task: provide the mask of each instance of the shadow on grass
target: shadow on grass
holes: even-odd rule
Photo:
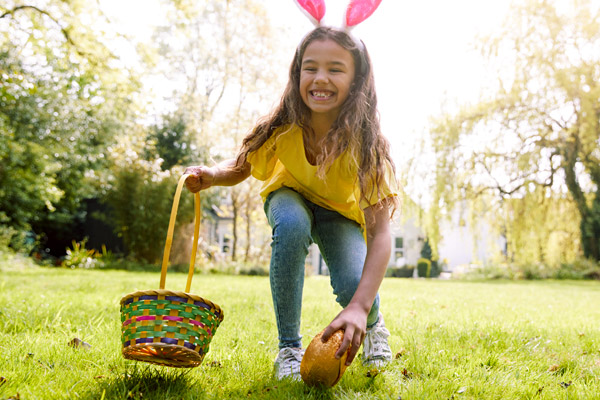
[[[80,398],[90,400],[130,400],[171,400],[204,399],[239,399],[243,398],[266,399],[290,399],[303,398],[311,400],[332,400],[336,397],[334,391],[323,388],[309,388],[298,382],[249,382],[248,386],[231,389],[227,389],[221,386],[207,389],[203,386],[208,383],[200,379],[188,369],[158,369],[153,366],[140,366],[136,364],[120,374],[109,377],[97,377],[97,385],[86,392],[81,394]]]
[[[157,400],[195,398],[203,398],[203,390],[201,386],[194,382],[189,370],[169,369],[157,369],[151,366],[140,367],[136,365],[128,369],[123,373],[114,377],[99,377],[97,386],[81,396],[85,399],[132,399]]]

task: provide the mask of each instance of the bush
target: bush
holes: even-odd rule
[[[581,279],[600,280],[600,265],[588,259],[578,259],[571,263],[561,263],[561,264],[555,274],[554,279]]]
[[[414,271],[415,267],[414,266],[406,265],[407,266],[399,267],[391,267],[386,270],[386,277],[408,278],[412,278],[413,276]]]
[[[439,277],[441,273],[441,269],[442,270],[440,266],[436,260],[432,260],[431,263],[431,270],[430,277],[435,278]]]
[[[101,247],[101,251],[99,252],[94,249],[86,249],[87,238],[80,242],[72,241],[72,248],[66,248],[66,255],[60,265],[69,268],[83,268],[87,269],[96,268],[101,268],[115,264],[117,260],[116,256],[103,245]]]
[[[431,277],[431,264],[432,264],[430,260],[425,258],[420,258],[417,263],[417,269],[419,278],[420,277],[424,277],[428,278]]]
[[[136,260],[148,263],[155,263],[159,262],[163,252],[163,246],[168,225],[177,180],[180,175],[179,171],[161,171],[159,162],[151,162],[139,159],[133,154],[130,159],[120,160],[120,164],[114,166],[112,185],[108,193],[106,200],[113,211],[112,219],[117,227],[117,232],[122,238],[128,254]],[[178,223],[188,222],[193,219],[192,196],[182,193],[179,206],[177,218]]]
[[[418,273],[419,277],[426,277],[428,278],[433,277],[437,277],[440,275],[441,271],[436,260],[433,259],[433,252],[428,238],[426,238],[420,253],[421,258],[419,259],[418,263],[424,260],[423,262],[428,261],[421,268]],[[419,268],[419,265],[416,266]]]
[[[257,276],[269,276],[269,263],[263,265],[255,263],[249,263],[242,261],[233,261],[223,260],[217,262],[209,261],[205,261],[203,269],[209,273],[214,274],[236,275]]]
[[[87,240],[83,240],[82,242],[76,242],[74,239],[72,242],[72,249],[67,248],[65,258],[61,265],[68,268],[83,268],[88,269],[95,268],[97,263],[96,251],[93,249],[86,249],[85,245]]]
[[[239,272],[240,275],[255,276],[267,276],[269,275],[269,271],[268,267],[266,267],[258,265],[255,265],[250,267],[242,269]]]
[[[466,273],[464,277],[468,279],[498,279],[521,280],[539,280],[543,279],[572,280],[600,280],[600,265],[591,260],[585,259],[579,259],[569,263],[563,263],[554,266],[542,263],[506,264],[495,264],[483,266]]]

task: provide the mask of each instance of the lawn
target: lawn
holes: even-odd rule
[[[600,283],[567,281],[477,282],[385,278],[380,292],[386,323],[392,334],[390,344],[397,358],[383,371],[370,370],[354,362],[336,387],[327,390],[310,388],[299,382],[278,382],[272,376],[273,361],[277,353],[277,337],[267,277],[196,274],[191,291],[223,307],[225,318],[212,341],[210,350],[201,366],[193,369],[173,369],[125,360],[120,354],[120,324],[119,299],[132,291],[158,287],[159,274],[113,270],[79,270],[34,267],[26,260],[0,261],[0,399],[263,399],[359,399],[599,399],[600,392]],[[339,312],[326,277],[311,276],[306,279],[303,310],[303,340],[305,345]],[[184,290],[185,274],[170,273],[167,280],[167,289]],[[68,346],[75,337],[90,344],[90,348]]]

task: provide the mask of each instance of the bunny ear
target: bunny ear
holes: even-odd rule
[[[324,0],[295,0],[296,3],[305,14],[311,21],[315,26],[319,26],[322,18],[324,17],[326,9]]]
[[[352,28],[365,20],[377,9],[381,2],[381,0],[351,0],[347,8],[345,22],[346,27]]]

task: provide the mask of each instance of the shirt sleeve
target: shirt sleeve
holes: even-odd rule
[[[276,138],[274,134],[258,149],[247,154],[247,160],[251,165],[251,173],[256,179],[264,181],[268,179],[272,174],[277,161],[276,146]]]
[[[385,165],[385,171],[383,179],[378,188],[373,185],[375,184],[370,185],[371,189],[365,196],[365,198],[360,198],[360,208],[363,209],[375,205],[380,201],[389,197],[400,195],[398,182],[395,176],[393,168],[389,161],[386,160]]]

